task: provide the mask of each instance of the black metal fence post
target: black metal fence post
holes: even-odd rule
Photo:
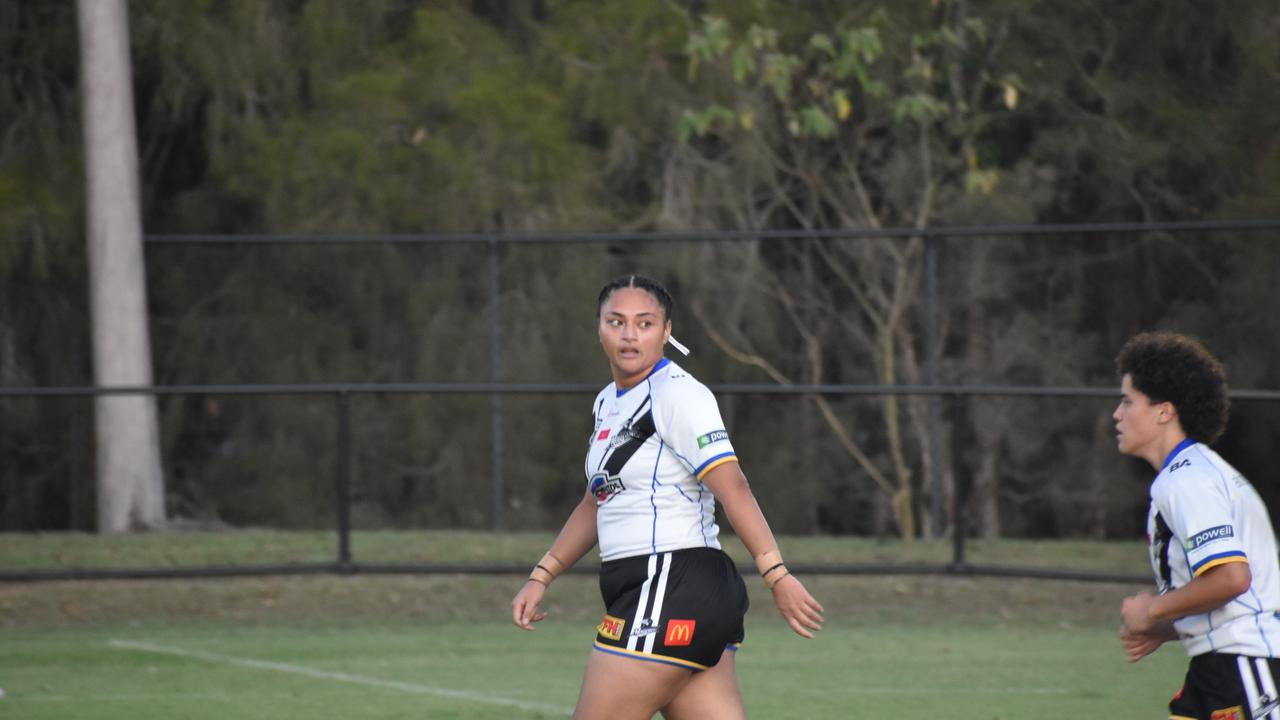
[[[940,241],[936,235],[930,234],[925,237],[925,384],[932,387],[939,384],[937,361],[940,354],[937,345],[938,292],[937,274],[938,268],[938,245]],[[934,393],[926,397],[927,409],[926,417],[928,441],[929,473],[928,482],[930,495],[929,536],[935,538],[942,537],[943,528],[944,502],[942,483],[940,423],[939,419],[941,398]]]
[[[493,530],[502,530],[505,526],[505,497],[503,417],[503,397],[501,393],[494,393],[490,395],[491,417],[491,459],[493,494]],[[489,250],[489,275],[488,284],[490,307],[489,338],[490,370],[490,382],[496,384],[501,381],[502,368],[501,360],[500,275],[501,246],[497,237],[491,240]]]
[[[335,392],[336,413],[335,499],[337,508],[338,552],[338,567],[340,572],[349,572],[352,566],[352,560],[350,548],[350,505],[351,499],[350,476],[351,470],[350,447],[350,393],[344,388]]]
[[[960,430],[964,427],[964,413],[966,406],[966,396],[956,393],[951,396],[952,406],[951,460],[953,476],[953,507],[952,511],[953,547],[952,570],[961,571],[966,566],[965,553],[965,545],[967,533],[967,504],[968,490],[961,451],[963,444]]]

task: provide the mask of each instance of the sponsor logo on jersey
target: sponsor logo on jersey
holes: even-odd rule
[[[1170,466],[1169,472],[1171,473],[1183,467],[1189,466],[1191,463],[1191,459],[1188,458],[1174,463]]]
[[[596,441],[602,441],[608,439],[610,432],[610,428],[605,428],[600,431],[596,437]]]
[[[639,433],[633,429],[629,423],[618,430],[618,432],[609,443],[608,449],[612,450],[639,437]]]
[[[1211,715],[1211,720],[1247,720],[1242,706],[1236,706],[1234,707],[1214,710]],[[1260,711],[1254,711],[1252,717],[1263,717],[1257,714]]]
[[[1251,710],[1250,717],[1257,718],[1262,718],[1269,715],[1280,706],[1280,699],[1272,699],[1268,694],[1264,693],[1258,700],[1259,706]],[[1235,716],[1228,715],[1223,717],[1233,720],[1246,720],[1241,707],[1236,707],[1228,710],[1234,710],[1239,714]]]
[[[667,624],[667,631],[664,640],[664,645],[669,646],[687,646],[691,644],[695,629],[696,621],[691,619],[670,619]]]
[[[592,476],[589,481],[589,491],[596,497],[598,505],[602,505],[618,493],[626,489],[620,477],[616,476],[610,476],[606,473],[601,472]]]
[[[1193,535],[1186,541],[1186,550],[1192,551],[1206,544],[1220,540],[1233,537],[1234,534],[1232,525],[1222,525],[1216,527],[1210,528]]]
[[[728,435],[726,430],[720,429],[701,436],[697,438],[697,443],[700,450],[714,443],[728,440]]]
[[[625,624],[625,620],[611,616],[606,614],[597,629],[600,635],[610,640],[616,641],[620,640]]]
[[[638,627],[634,628],[629,635],[631,637],[644,637],[655,633],[659,630],[651,618],[644,618]]]

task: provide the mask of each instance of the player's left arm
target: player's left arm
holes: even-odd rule
[[[1120,639],[1130,662],[1136,662],[1155,651],[1163,644],[1178,638],[1178,634],[1171,621],[1160,621],[1146,632],[1132,632],[1122,627],[1120,634]]]
[[[1183,548],[1192,577],[1187,584],[1159,595],[1144,593],[1125,599],[1121,609],[1125,628],[1136,633],[1146,633],[1161,622],[1171,622],[1188,616],[1217,610],[1248,590],[1252,583],[1252,575],[1234,516],[1229,488],[1217,476],[1205,470],[1198,464],[1191,464],[1178,471],[1161,492],[1153,494],[1153,502],[1172,530],[1174,540]]]
[[[1122,605],[1122,618],[1125,631],[1137,634],[1148,633],[1163,622],[1171,622],[1184,617],[1219,609],[1248,590],[1252,582],[1252,575],[1247,561],[1242,556],[1237,560],[1217,565],[1206,570],[1181,587],[1161,595],[1143,593],[1126,598]]]
[[[712,468],[702,477],[702,481],[711,491],[724,508],[726,516],[736,533],[756,562],[773,594],[773,598],[781,614],[795,632],[805,637],[813,637],[813,631],[821,630],[823,608],[798,579],[785,568],[773,534],[738,463],[725,462]]]

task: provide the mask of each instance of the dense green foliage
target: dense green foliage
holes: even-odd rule
[[[499,234],[702,229],[781,230],[1016,223],[1185,220],[1280,216],[1280,57],[1275,6],[1256,0],[1228,4],[995,2],[631,3],[555,0],[488,2],[139,0],[129,3],[147,233],[354,234],[452,232]],[[676,335],[696,349],[686,364],[707,382],[922,382],[924,369],[923,238],[880,241],[510,244],[498,250],[499,304],[489,304],[489,245],[150,245],[147,255],[157,382],[605,382],[592,331],[594,292],[607,277],[637,268],[664,277],[677,295]],[[952,383],[1111,385],[1113,352],[1132,331],[1160,326],[1199,334],[1227,360],[1235,387],[1274,387],[1277,248],[1274,233],[969,238],[942,246],[939,379]],[[89,384],[74,6],[0,0],[0,385]],[[831,400],[825,413],[808,398],[726,397],[722,406],[747,470],[773,522],[789,532],[942,533],[927,522],[925,401]],[[944,468],[944,503],[953,501],[955,476],[973,477],[972,527],[984,535],[1127,536],[1138,533],[1146,472],[1115,457],[1105,401],[985,400],[944,421],[962,466]],[[306,527],[331,523],[334,414],[329,398],[192,396],[161,400],[171,513],[217,523]],[[490,399],[477,396],[355,396],[356,524],[368,527],[483,527],[492,523]],[[83,400],[0,399],[0,529],[89,527],[91,404]],[[553,528],[576,497],[586,397],[521,395],[503,402],[508,525]],[[1260,484],[1266,484],[1267,430],[1280,410],[1242,404],[1221,447]],[[493,319],[502,339],[498,364],[489,359]]]

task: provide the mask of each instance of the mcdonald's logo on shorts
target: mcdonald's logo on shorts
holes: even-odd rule
[[[1235,707],[1216,710],[1213,711],[1211,716],[1212,720],[1247,720],[1242,706],[1235,706]]]
[[[597,628],[599,634],[609,640],[618,641],[622,634],[625,623],[625,620],[611,616],[606,614],[603,620]]]
[[[672,619],[668,621],[666,634],[664,640],[664,645],[669,646],[687,646],[691,644],[693,638],[696,622],[695,620],[676,619]]]

